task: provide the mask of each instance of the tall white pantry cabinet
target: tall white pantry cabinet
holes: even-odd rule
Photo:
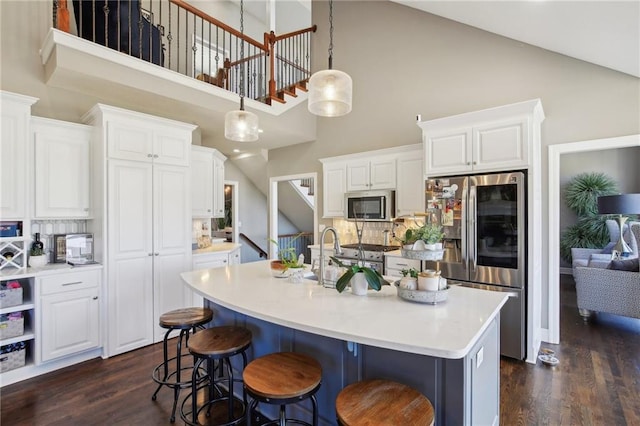
[[[158,323],[160,315],[171,310],[189,306],[192,298],[191,290],[181,282],[179,273],[191,269],[191,215],[190,164],[192,133],[196,126],[104,105],[98,104],[83,117],[85,122],[94,126],[96,146],[93,154],[95,222],[91,224],[96,240],[103,243],[96,247],[96,257],[104,262],[107,293],[106,342],[106,356],[112,356],[162,340],[164,334]]]

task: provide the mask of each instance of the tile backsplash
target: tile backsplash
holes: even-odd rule
[[[81,233],[87,232],[87,220],[35,220],[31,222],[31,236],[33,239],[33,234],[40,233],[40,238],[44,245],[45,252],[49,253],[51,250],[51,246],[53,242],[53,235],[58,234]]]
[[[358,222],[359,227],[362,223],[362,242],[368,244],[384,244],[384,231],[389,230],[389,244],[400,244],[392,238],[394,224],[390,222]],[[341,219],[333,219],[333,227],[337,229],[341,244],[352,244],[358,242],[355,223]],[[396,225],[396,233],[398,228]]]

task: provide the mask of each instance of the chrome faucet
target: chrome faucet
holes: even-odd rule
[[[344,254],[340,246],[339,238],[336,229],[332,227],[327,227],[322,231],[320,239],[319,270],[318,283],[324,286],[324,246],[325,236],[328,231],[332,232],[334,237],[334,250],[335,254]]]

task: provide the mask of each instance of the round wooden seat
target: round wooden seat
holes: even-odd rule
[[[401,425],[430,426],[434,424],[434,410],[430,400],[413,388],[392,381],[375,379],[362,381],[347,386],[338,395],[336,401],[336,409],[338,420],[344,426],[386,425]]]
[[[203,329],[203,326],[213,318],[213,310],[206,308],[199,308],[193,307],[173,310],[161,315],[159,321],[159,326],[167,330],[163,339],[163,362],[158,365],[152,372],[152,379],[159,385],[152,396],[152,400],[156,401],[158,393],[163,385],[174,390],[174,400],[170,420],[172,424],[175,420],[175,413],[181,388],[191,387],[191,379],[185,381],[181,374],[191,372],[193,366],[188,364],[182,365],[182,357],[188,357],[188,353],[183,353],[183,340],[188,347],[191,330],[195,334],[196,330]],[[168,343],[169,337],[174,330],[180,330],[176,345],[176,356],[170,358],[168,352]],[[192,374],[186,374],[186,376],[192,376]]]
[[[309,424],[300,420],[286,419],[285,405],[310,398],[313,406],[313,425],[317,424],[318,419],[317,406],[315,394],[321,385],[322,369],[319,363],[313,358],[299,353],[287,352],[280,352],[263,356],[254,360],[244,369],[243,378],[245,388],[253,400],[247,413],[246,425],[251,426],[251,413],[259,402],[280,405],[280,418],[266,424],[285,424],[289,422],[300,424]]]
[[[206,329],[194,334],[189,341],[189,349],[190,353],[198,357],[205,358],[214,358],[228,357],[246,350],[251,343],[252,337],[251,333],[247,328],[232,326],[220,326]]]
[[[186,329],[205,324],[213,319],[213,313],[211,309],[205,308],[195,308],[186,308],[173,310],[161,315],[159,321],[159,325],[164,328],[181,329]]]
[[[226,409],[227,421],[223,423],[215,423],[223,425],[238,425],[244,419],[247,405],[246,395],[243,388],[243,396],[242,401],[236,401],[234,394],[234,385],[242,380],[236,377],[231,362],[231,357],[238,354],[242,355],[242,370],[247,366],[247,358],[246,351],[252,343],[252,332],[244,327],[230,326],[216,326],[195,333],[189,341],[188,350],[194,357],[194,365],[191,383],[191,394],[182,402],[181,417],[188,425],[199,425],[199,419],[205,412],[207,417],[213,405],[226,402]],[[208,381],[202,384],[197,370],[206,361],[208,376]],[[208,388],[208,395],[204,400],[198,396],[199,389]],[[221,392],[220,383],[227,383],[225,393]],[[215,372],[219,368],[220,374],[217,378]],[[215,367],[214,361],[218,361],[218,368]],[[226,374],[222,373],[226,367]]]

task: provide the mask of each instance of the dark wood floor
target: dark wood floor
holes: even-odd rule
[[[640,320],[601,314],[585,325],[577,312],[575,301],[575,287],[571,278],[563,276],[561,283],[561,345],[542,345],[554,349],[561,363],[556,367],[546,367],[540,363],[533,365],[504,358],[501,362],[501,425],[640,425]],[[97,359],[2,388],[0,398],[1,425],[155,425],[168,424],[173,394],[166,389],[162,389],[155,403],[149,398],[156,388],[150,378],[151,369],[162,359],[161,345],[154,345],[105,360]]]

